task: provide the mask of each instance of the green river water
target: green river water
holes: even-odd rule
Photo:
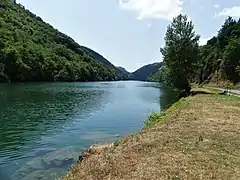
[[[157,83],[130,81],[120,81],[116,82],[99,82],[77,83],[37,83],[15,84],[11,85],[5,84],[0,84],[0,180],[27,180],[42,179],[53,180],[62,175],[76,162],[81,151],[92,144],[98,143],[111,142],[121,137],[140,130],[144,124],[144,119],[153,112],[159,112],[173,103],[177,100],[176,94],[170,90]]]

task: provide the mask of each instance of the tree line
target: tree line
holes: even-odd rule
[[[160,50],[163,56],[163,60],[164,66],[155,74],[149,79],[152,81],[157,81],[162,82],[177,89],[189,92],[191,88],[190,83],[196,83],[200,84],[212,82],[216,83],[221,82],[230,82],[234,84],[240,82],[240,19],[236,20],[231,17],[228,17],[216,36],[212,38],[203,46],[199,46],[199,42],[200,36],[195,33],[194,28],[194,24],[188,20],[187,15],[180,15],[174,18],[172,22],[168,27],[165,37],[165,46]]]
[[[46,23],[39,17],[27,10],[22,5],[15,4],[8,0],[1,0],[0,5],[0,81],[9,81],[13,82],[26,81],[88,81],[111,80],[116,80],[122,78],[120,73],[116,71],[116,68],[104,66],[101,62],[97,61],[95,57],[78,44],[68,36],[55,29],[49,24]]]

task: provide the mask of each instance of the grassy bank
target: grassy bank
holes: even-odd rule
[[[117,180],[124,179],[175,179],[173,180],[184,179],[240,179],[240,117],[240,98],[233,96],[228,96],[212,94],[202,94],[182,99],[173,105],[161,115],[154,114],[147,119],[145,128],[139,133],[124,138],[114,143],[107,146],[101,146],[93,148],[85,153],[83,161],[75,166],[63,180],[94,179],[113,179]]]

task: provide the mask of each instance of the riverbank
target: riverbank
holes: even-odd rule
[[[189,97],[182,99],[173,105],[161,115],[155,114],[150,117],[146,123],[146,127],[142,131],[137,134],[126,137],[110,145],[94,147],[83,154],[84,156],[80,163],[74,166],[67,176],[62,179],[66,180],[89,179],[240,179],[240,173],[239,169],[240,165],[240,123],[239,119],[240,115],[240,97],[211,94],[200,94],[198,95]]]

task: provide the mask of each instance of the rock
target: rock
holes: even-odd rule
[[[44,156],[45,154],[58,150],[54,148],[50,148],[44,147],[45,148],[40,148],[35,151],[33,155],[36,157]]]
[[[55,169],[62,169],[62,171],[67,168],[69,167],[77,161],[77,153],[74,152],[73,149],[69,148],[66,148],[51,152],[47,154],[42,157],[38,157],[28,162],[22,167],[13,175],[13,179],[16,180],[23,179],[23,177],[27,180],[43,179],[44,180],[46,179],[46,172],[49,176],[50,172],[48,171]],[[44,174],[43,178],[42,174]],[[55,171],[50,171],[53,172]],[[55,177],[54,180],[56,179]]]
[[[83,152],[80,156],[79,154],[78,163],[80,163],[91,154],[91,149],[92,151],[93,146],[89,146],[91,147],[89,148],[84,151]]]
[[[227,93],[227,91],[222,91],[224,92],[220,92],[219,95],[226,95]]]
[[[60,177],[64,174],[64,169],[56,168],[52,168],[54,169],[44,170],[37,170],[30,173],[23,177],[22,180],[55,180]]]
[[[78,163],[81,163],[83,161],[84,157],[83,155],[79,155]]]
[[[86,149],[80,156],[79,154],[78,163],[81,163],[84,159],[88,157],[92,154],[96,154],[99,153],[104,150],[110,148],[114,146],[114,145],[112,142],[111,144],[107,144],[101,145],[90,146],[90,148]]]
[[[37,170],[44,170],[46,167],[47,169],[46,165],[41,157],[38,157],[28,162],[19,169],[16,172],[13,176],[13,179],[15,180],[22,179],[22,177],[26,176],[26,175],[31,173]]]
[[[31,169],[41,170],[46,168],[46,166],[44,162],[42,157],[38,157],[26,163],[27,169],[29,167]]]
[[[239,90],[240,88],[240,82],[236,85]]]
[[[54,168],[65,167],[69,166],[75,162],[76,162],[78,157],[77,153],[72,150],[74,149],[68,148],[64,148],[50,153],[43,156],[43,159],[46,164],[47,164],[48,168]]]

